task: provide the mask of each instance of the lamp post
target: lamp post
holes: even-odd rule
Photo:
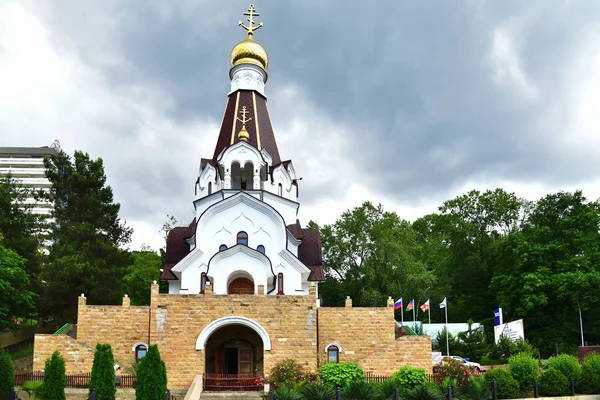
[[[581,345],[582,347],[585,346],[584,341],[584,333],[583,328],[582,317],[581,308],[579,303],[577,299],[575,299],[578,305],[579,317],[580,326],[581,338]]]

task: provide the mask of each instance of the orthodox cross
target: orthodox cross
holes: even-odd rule
[[[243,125],[253,119],[251,117],[247,118],[246,119],[246,115],[248,112],[246,108],[246,106],[243,106],[241,111],[239,112],[242,114],[242,118],[237,117],[237,121],[238,119]]]
[[[242,21],[239,21],[238,25],[243,27],[248,33],[248,35],[250,38],[253,36],[253,32],[263,26],[263,23],[261,22],[256,25],[255,26],[254,18],[253,17],[261,15],[257,12],[256,12],[254,4],[250,4],[248,11],[244,12],[244,15],[248,16],[247,22],[248,21],[249,22],[248,26],[244,25]]]

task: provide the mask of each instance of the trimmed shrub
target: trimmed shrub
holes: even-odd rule
[[[586,355],[582,363],[582,372],[579,380],[577,384],[578,389],[584,393],[600,393],[600,354],[593,352]]]
[[[521,391],[532,389],[534,379],[536,379],[539,375],[539,368],[538,361],[532,358],[531,354],[525,353],[519,353],[510,357],[508,361],[509,365],[509,369],[514,379],[519,383],[519,387]]]
[[[147,354],[139,361],[136,378],[136,400],[164,400],[167,389],[167,381],[166,366],[160,355],[157,345],[149,346]]]
[[[351,383],[364,382],[364,372],[360,366],[356,363],[326,363],[319,370],[319,377],[328,384],[334,387],[343,387]]]
[[[484,374],[485,380],[491,385],[494,380],[496,381],[497,385],[498,398],[505,399],[516,398],[519,394],[519,384],[512,376],[509,371],[503,368],[497,368],[489,371]]]
[[[292,386],[297,388],[316,381],[316,375],[306,370],[304,366],[296,361],[291,359],[287,359],[278,363],[273,367],[267,380],[274,388],[285,386]]]
[[[361,382],[357,382],[347,383],[345,387],[343,388],[342,392],[344,400],[376,400],[380,398],[380,393],[378,389],[373,385],[369,383],[363,381]]]
[[[14,387],[14,372],[12,360],[9,354],[4,351],[5,350],[0,349],[0,398],[7,396]]]
[[[544,396],[555,396],[564,395],[568,393],[568,385],[569,381],[566,376],[552,366],[545,371],[540,376],[538,385],[540,394]]]
[[[404,366],[396,372],[391,376],[391,380],[397,387],[408,388],[425,383],[428,379],[426,370],[423,368],[418,368],[410,366]]]
[[[55,351],[50,358],[45,360],[45,365],[43,385],[40,392],[42,398],[49,400],[66,400],[65,390],[66,384],[65,365],[65,361],[60,355],[58,351]]]
[[[557,370],[563,374],[567,379],[569,383],[572,379],[578,381],[581,375],[582,371],[582,367],[577,357],[567,354],[561,354],[561,355],[550,357],[544,364],[544,368],[547,369],[553,368]]]
[[[313,383],[305,386],[302,391],[303,398],[306,400],[335,400],[336,396],[336,390],[330,386],[323,383]]]
[[[97,343],[94,355],[89,387],[89,395],[95,388],[98,398],[105,400],[115,400],[116,392],[116,387],[114,366],[115,362],[110,344],[103,344]]]

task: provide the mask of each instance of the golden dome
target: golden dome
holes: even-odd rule
[[[240,64],[253,64],[261,67],[266,71],[268,63],[268,55],[262,46],[253,40],[252,36],[249,35],[245,40],[235,45],[231,52],[230,59],[230,63],[232,68]]]

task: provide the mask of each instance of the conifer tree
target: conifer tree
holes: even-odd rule
[[[66,400],[65,390],[66,386],[65,361],[60,355],[58,351],[55,351],[49,359],[46,358],[44,376],[44,382],[41,391],[41,396],[43,399],[62,400]]]
[[[137,369],[136,380],[136,400],[164,400],[167,388],[167,382],[166,367],[164,362],[161,358],[157,345],[151,345],[148,350],[147,354],[141,359]]]
[[[46,283],[43,300],[45,315],[54,317],[59,323],[75,320],[77,304],[76,298],[81,293],[85,293],[90,304],[119,304],[123,295],[122,282],[128,266],[132,264],[132,260],[128,252],[119,247],[129,243],[132,231],[119,217],[120,204],[114,202],[112,188],[107,186],[102,159],[93,160],[86,154],[76,151],[73,159],[62,151],[45,160],[46,174],[52,185],[49,196],[54,202],[52,233],[53,242],[44,271],[43,278]]]
[[[0,399],[8,395],[14,386],[13,364],[10,355],[0,348]]]
[[[116,390],[114,364],[115,364],[111,346],[108,344],[97,344],[94,356],[92,370],[89,385],[89,390],[90,396],[93,390],[95,390],[99,399],[104,400],[115,400]]]

